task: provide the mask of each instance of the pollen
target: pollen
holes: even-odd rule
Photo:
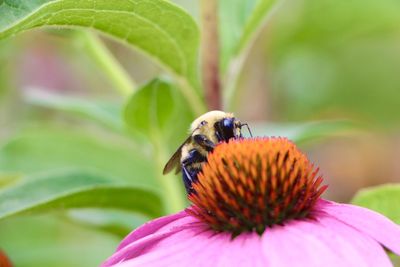
[[[310,212],[320,195],[326,190],[327,186],[321,186],[323,180],[314,166],[302,152],[292,142],[285,138],[256,138],[252,139],[238,139],[219,144],[209,156],[198,176],[198,180],[193,185],[194,192],[187,196],[192,203],[187,212],[203,221],[214,230],[218,232],[230,232],[235,236],[243,232],[256,232],[261,235],[266,228],[276,225],[281,225],[290,220],[310,217]]]

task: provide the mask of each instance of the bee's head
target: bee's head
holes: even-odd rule
[[[228,139],[234,138],[238,138],[242,137],[241,130],[241,125],[240,121],[233,117],[229,117],[221,119],[214,124],[215,131],[218,141],[224,141],[226,142],[230,140]]]
[[[191,128],[191,134],[202,134],[210,138],[214,142],[226,142],[232,138],[236,139],[242,137],[241,129],[244,125],[248,127],[246,123],[242,123],[237,119],[235,118],[233,114],[215,110],[206,113],[199,117],[192,123]],[[215,136],[217,140],[213,140]]]

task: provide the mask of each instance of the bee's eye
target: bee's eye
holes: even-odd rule
[[[232,118],[226,118],[216,122],[214,126],[216,131],[216,134],[218,141],[225,141],[227,142],[230,138],[234,138],[235,137],[234,128],[234,119]]]
[[[223,127],[229,129],[233,129],[234,125],[233,119],[223,119]]]

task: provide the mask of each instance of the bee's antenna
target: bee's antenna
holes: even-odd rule
[[[247,128],[251,138],[252,137],[253,137],[252,133],[248,124],[249,123],[244,123],[239,126],[243,127],[241,126],[246,126],[246,128]]]

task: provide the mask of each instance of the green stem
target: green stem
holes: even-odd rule
[[[159,182],[163,190],[163,202],[165,206],[165,209],[168,214],[174,213],[180,211],[186,207],[186,202],[183,196],[184,196],[182,186],[173,174],[165,175],[162,174],[162,170],[164,166],[168,159],[168,155],[164,145],[160,142],[161,138],[156,136],[152,138],[153,141],[155,158],[157,170],[159,173],[157,176]]]
[[[237,84],[241,74],[245,59],[247,55],[248,54],[243,54],[233,59],[228,70],[226,75],[225,86],[225,90],[223,100],[223,108],[226,110],[236,110],[236,104],[235,102],[237,94],[238,88]]]
[[[88,31],[78,30],[77,29],[76,34],[77,38],[82,42],[86,52],[97,65],[106,75],[113,84],[115,89],[118,90],[121,95],[126,96],[130,96],[136,87],[135,83],[126,71],[99,38],[93,33]]]
[[[190,85],[188,83],[185,79],[182,79],[178,77],[176,77],[177,80],[182,94],[187,101],[188,101],[189,105],[193,112],[196,117],[199,116],[207,111],[207,108],[203,100],[199,95],[195,89]]]

